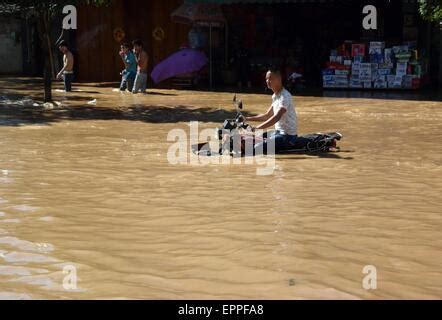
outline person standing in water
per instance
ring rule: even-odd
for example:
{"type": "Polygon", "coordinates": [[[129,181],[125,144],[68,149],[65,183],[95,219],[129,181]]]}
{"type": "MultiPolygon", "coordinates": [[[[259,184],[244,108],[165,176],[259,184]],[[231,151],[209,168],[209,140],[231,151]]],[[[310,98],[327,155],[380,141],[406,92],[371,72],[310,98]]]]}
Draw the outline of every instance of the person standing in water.
{"type": "Polygon", "coordinates": [[[137,64],[136,59],[134,54],[130,48],[129,44],[125,43],[121,45],[120,55],[122,59],[126,69],[122,71],[121,76],[122,74],[122,79],[120,87],[121,92],[126,90],[126,89],[132,92],[134,84],[135,79],[137,74],[137,64]]]}
{"type": "Polygon", "coordinates": [[[147,53],[144,48],[143,44],[141,40],[134,40],[133,43],[134,51],[136,59],[137,65],[137,72],[134,85],[133,92],[135,95],[139,92],[146,93],[147,84],[147,80],[148,76],[147,73],[149,57],[147,53]]]}
{"type": "Polygon", "coordinates": [[[64,83],[65,92],[71,92],[72,90],[72,83],[74,79],[74,57],[70,50],[69,51],[67,43],[66,41],[62,41],[59,45],[59,49],[63,54],[63,67],[59,73],[58,72],[57,79],[60,79],[59,80],[63,79],[64,83]]]}

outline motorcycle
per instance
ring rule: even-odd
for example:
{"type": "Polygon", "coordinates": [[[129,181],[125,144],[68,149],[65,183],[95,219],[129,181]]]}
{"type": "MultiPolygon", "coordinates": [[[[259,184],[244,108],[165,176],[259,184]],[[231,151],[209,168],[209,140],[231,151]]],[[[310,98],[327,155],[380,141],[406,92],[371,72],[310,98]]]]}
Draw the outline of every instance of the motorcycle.
{"type": "MultiPolygon", "coordinates": [[[[244,109],[243,102],[237,99],[235,94],[233,101],[236,111],[236,115],[234,119],[229,119],[225,120],[222,127],[216,129],[216,139],[218,143],[217,151],[212,149],[209,142],[200,143],[192,146],[192,152],[197,155],[202,156],[214,156],[229,155],[234,157],[255,156],[260,152],[255,147],[265,141],[269,134],[259,136],[254,133],[251,125],[245,122],[245,118],[242,112],[244,109]]],[[[340,132],[332,132],[330,133],[317,133],[299,136],[294,144],[282,149],[276,150],[275,154],[307,154],[335,152],[340,150],[336,143],[344,137],[340,132]]]]}

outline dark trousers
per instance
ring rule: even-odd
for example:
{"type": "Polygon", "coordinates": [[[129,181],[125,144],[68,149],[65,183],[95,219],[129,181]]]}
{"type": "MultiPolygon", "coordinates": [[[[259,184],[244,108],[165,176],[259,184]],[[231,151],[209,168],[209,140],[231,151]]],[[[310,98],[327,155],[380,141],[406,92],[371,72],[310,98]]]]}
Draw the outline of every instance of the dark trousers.
{"type": "Polygon", "coordinates": [[[120,89],[121,91],[125,91],[126,89],[130,92],[132,92],[135,80],[136,74],[134,73],[129,72],[125,72],[122,76],[122,80],[120,85],[120,89]]]}
{"type": "Polygon", "coordinates": [[[63,73],[64,87],[66,92],[71,92],[72,90],[72,82],[74,81],[75,75],[73,74],[69,74],[65,73],[64,75],[63,73]]]}
{"type": "Polygon", "coordinates": [[[277,154],[282,152],[287,149],[296,145],[298,141],[298,136],[294,135],[286,135],[282,134],[278,131],[275,131],[269,134],[264,134],[263,139],[264,137],[265,141],[257,144],[254,146],[255,154],[272,154],[276,153],[277,154]]]}

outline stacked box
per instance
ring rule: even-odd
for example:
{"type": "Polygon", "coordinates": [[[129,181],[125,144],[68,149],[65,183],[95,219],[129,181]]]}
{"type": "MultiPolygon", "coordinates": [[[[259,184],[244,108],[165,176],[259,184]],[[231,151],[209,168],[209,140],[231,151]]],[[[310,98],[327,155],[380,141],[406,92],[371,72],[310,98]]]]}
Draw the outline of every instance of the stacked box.
{"type": "Polygon", "coordinates": [[[379,68],[377,72],[378,74],[379,75],[386,76],[391,74],[391,69],[389,68],[379,68]]]}
{"type": "Polygon", "coordinates": [[[348,80],[348,76],[346,75],[335,75],[334,78],[334,80],[338,81],[343,80],[348,80]]]}
{"type": "Polygon", "coordinates": [[[361,81],[371,81],[372,79],[372,65],[369,63],[362,63],[361,65],[360,63],[359,77],[361,81]]]}
{"type": "Polygon", "coordinates": [[[334,81],[330,82],[328,82],[324,81],[323,83],[323,87],[326,88],[333,88],[335,87],[335,83],[334,81]]]}
{"type": "Polygon", "coordinates": [[[350,70],[346,69],[336,69],[335,71],[335,75],[344,75],[348,76],[350,74],[350,70]]]}
{"type": "Polygon", "coordinates": [[[322,70],[322,74],[325,75],[333,75],[335,74],[335,70],[333,69],[328,69],[330,68],[322,70]]]}
{"type": "Polygon", "coordinates": [[[366,54],[366,48],[365,44],[352,44],[352,57],[364,57],[366,54]]]}
{"type": "Polygon", "coordinates": [[[362,81],[363,87],[364,88],[372,88],[372,81],[362,81]]]}
{"type": "Polygon", "coordinates": [[[359,75],[352,75],[350,78],[350,87],[353,88],[363,88],[363,85],[361,81],[360,80],[359,75]]]}
{"type": "Polygon", "coordinates": [[[409,52],[401,52],[395,55],[397,61],[401,63],[405,62],[409,62],[412,56],[413,55],[409,52]]]}
{"type": "Polygon", "coordinates": [[[350,82],[350,88],[363,88],[363,85],[361,81],[357,80],[353,80],[351,81],[350,82]]]}
{"type": "Polygon", "coordinates": [[[384,53],[385,46],[385,42],[370,42],[369,50],[369,54],[372,55],[376,54],[383,55],[384,53]]]}
{"type": "Polygon", "coordinates": [[[388,48],[384,50],[384,62],[387,63],[392,63],[393,61],[393,50],[390,48],[388,48]]]}
{"type": "Polygon", "coordinates": [[[334,74],[325,74],[327,75],[323,75],[323,87],[329,88],[334,87],[335,83],[334,78],[335,77],[334,74]]]}
{"type": "Polygon", "coordinates": [[[324,82],[329,81],[334,81],[334,75],[323,75],[323,80],[324,82]]]}
{"type": "Polygon", "coordinates": [[[354,59],[354,63],[363,63],[364,61],[364,56],[355,56],[354,59]]]}
{"type": "Polygon", "coordinates": [[[378,64],[376,63],[371,63],[371,69],[372,77],[372,81],[376,80],[379,74],[378,73],[378,64]]]}
{"type": "Polygon", "coordinates": [[[330,60],[327,64],[328,68],[322,71],[323,76],[324,87],[336,87],[341,88],[350,86],[352,88],[393,88],[417,88],[421,86],[422,77],[425,72],[424,65],[418,62],[418,53],[415,45],[409,43],[404,45],[387,48],[385,46],[385,42],[371,42],[367,45],[362,43],[352,43],[347,41],[336,50],[331,50],[330,60]],[[368,60],[371,63],[363,63],[368,60]]]}
{"type": "Polygon", "coordinates": [[[387,82],[391,83],[389,82],[393,83],[395,81],[396,75],[388,75],[386,76],[387,82]]]}
{"type": "Polygon", "coordinates": [[[373,81],[381,80],[386,81],[387,81],[387,79],[385,75],[375,75],[377,76],[373,77],[373,81]]]}
{"type": "Polygon", "coordinates": [[[401,52],[401,46],[396,46],[392,47],[392,50],[395,55],[401,52]]]}
{"type": "Polygon", "coordinates": [[[396,60],[399,60],[399,62],[408,62],[410,59],[412,55],[411,54],[408,46],[406,45],[404,46],[397,46],[393,47],[393,49],[394,55],[396,60]]]}
{"type": "Polygon", "coordinates": [[[412,74],[418,76],[422,76],[423,74],[423,69],[421,64],[417,62],[412,62],[410,64],[412,68],[412,74]]]}
{"type": "Polygon", "coordinates": [[[416,75],[420,76],[419,77],[423,75],[423,69],[422,65],[419,64],[415,66],[413,70],[413,74],[416,75]]]}
{"type": "Polygon", "coordinates": [[[358,75],[359,77],[360,67],[360,63],[354,63],[352,66],[352,72],[351,70],[352,75],[358,75]]]}
{"type": "Polygon", "coordinates": [[[335,75],[335,81],[336,87],[341,88],[345,88],[349,86],[349,82],[348,77],[347,75],[335,75]]]}
{"type": "Polygon", "coordinates": [[[323,86],[327,88],[346,88],[349,86],[349,82],[348,77],[347,75],[324,75],[323,78],[323,86]]]}
{"type": "Polygon", "coordinates": [[[403,76],[407,74],[408,64],[407,62],[398,62],[397,65],[396,71],[396,75],[401,76],[403,76]]]}
{"type": "Polygon", "coordinates": [[[374,84],[374,88],[387,88],[387,83],[386,76],[379,76],[375,79],[374,84]]]}
{"type": "Polygon", "coordinates": [[[386,81],[378,80],[374,82],[374,88],[379,89],[383,89],[388,88],[388,83],[386,81]]]}
{"type": "Polygon", "coordinates": [[[370,62],[375,63],[379,63],[377,64],[384,63],[384,55],[381,53],[373,53],[375,54],[370,54],[370,62]]]}
{"type": "Polygon", "coordinates": [[[344,42],[338,49],[339,56],[340,55],[347,57],[351,57],[352,52],[352,41],[347,41],[349,40],[345,41],[344,42]]]}
{"type": "Polygon", "coordinates": [[[377,66],[381,69],[392,69],[394,68],[394,64],[390,62],[391,63],[382,63],[377,66]]]}
{"type": "Polygon", "coordinates": [[[400,76],[396,75],[394,80],[392,84],[393,84],[392,88],[402,88],[403,82],[403,76],[400,76]]]}
{"type": "Polygon", "coordinates": [[[417,61],[419,59],[419,55],[418,50],[412,50],[411,53],[412,57],[411,55],[411,59],[414,61],[417,61]]]}

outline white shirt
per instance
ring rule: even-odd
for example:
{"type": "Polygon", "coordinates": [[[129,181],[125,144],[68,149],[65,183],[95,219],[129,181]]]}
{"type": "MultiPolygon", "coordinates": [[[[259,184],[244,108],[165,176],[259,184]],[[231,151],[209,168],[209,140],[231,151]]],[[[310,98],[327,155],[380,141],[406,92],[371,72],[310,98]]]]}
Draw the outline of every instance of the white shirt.
{"type": "Polygon", "coordinates": [[[281,118],[280,121],[275,124],[275,129],[281,132],[281,134],[292,135],[297,135],[297,116],[294,105],[292,96],[289,91],[287,91],[284,87],[281,92],[272,96],[272,101],[273,113],[276,115],[282,107],[287,110],[281,118]]]}

